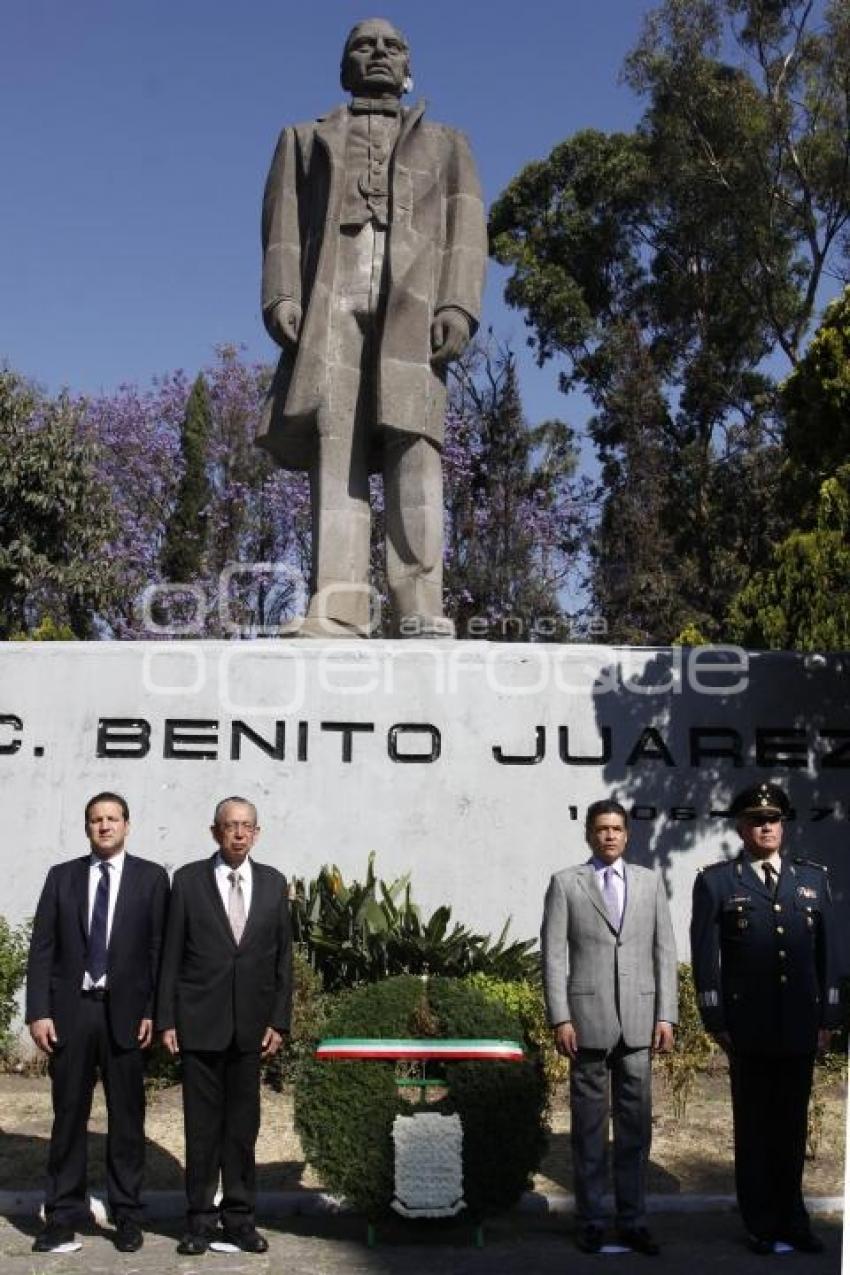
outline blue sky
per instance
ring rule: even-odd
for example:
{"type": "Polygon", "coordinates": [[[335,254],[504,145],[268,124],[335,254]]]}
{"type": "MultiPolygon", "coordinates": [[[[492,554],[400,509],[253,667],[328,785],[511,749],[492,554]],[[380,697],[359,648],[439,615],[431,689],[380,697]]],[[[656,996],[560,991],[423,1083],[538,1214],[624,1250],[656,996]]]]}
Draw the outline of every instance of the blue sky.
{"type": "MultiPolygon", "coordinates": [[[[643,0],[548,0],[364,4],[343,0],[107,0],[5,0],[0,98],[0,359],[48,388],[94,393],[184,367],[191,374],[210,360],[217,342],[243,343],[250,357],[271,361],[275,354],[259,316],[259,212],[262,187],[278,131],[286,123],[315,116],[344,98],[338,84],[338,59],[346,32],[357,19],[379,13],[400,24],[412,44],[415,90],[429,101],[430,116],[462,128],[472,140],[487,201],[492,201],[522,166],[580,127],[631,128],[641,107],[616,78],[624,55],[634,42],[650,5],[643,0]]],[[[522,387],[527,416],[533,421],[557,414],[576,422],[585,413],[557,392],[555,364],[539,369],[523,354],[522,387]]],[[[522,351],[526,335],[521,315],[501,304],[503,273],[491,265],[483,321],[522,351]]]]}

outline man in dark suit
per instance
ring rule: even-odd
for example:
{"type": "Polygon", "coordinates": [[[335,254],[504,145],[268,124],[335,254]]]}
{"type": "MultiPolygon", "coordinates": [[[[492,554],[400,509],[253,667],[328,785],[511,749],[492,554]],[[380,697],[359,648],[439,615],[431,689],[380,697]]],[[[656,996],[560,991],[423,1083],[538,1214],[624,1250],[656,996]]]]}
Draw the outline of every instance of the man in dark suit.
{"type": "Polygon", "coordinates": [[[777,785],[763,783],[740,792],[730,806],[743,847],[737,857],[702,869],[694,883],[691,931],[692,964],[698,1004],[704,1025],[728,1054],[734,1122],[736,1188],[741,1213],[754,1252],[769,1254],[778,1240],[806,1252],[819,1252],[824,1245],[811,1229],[802,1193],[808,1107],[816,1050],[827,1046],[832,1029],[841,1025],[841,1011],[835,952],[836,927],[826,867],[805,859],[780,855],[784,819],[789,813],[788,797],[777,785]]]}
{"type": "Polygon", "coordinates": [[[653,871],[623,861],[628,837],[626,810],[618,802],[606,798],[588,806],[585,829],[592,857],[584,863],[565,868],[553,876],[546,896],[542,933],[544,993],[558,1051],[570,1058],[571,1139],[575,1182],[578,1248],[597,1253],[603,1246],[609,1094],[614,1098],[614,1185],[619,1242],[648,1255],[657,1255],[660,1247],[645,1224],[645,1179],[651,1139],[651,1049],[670,1050],[677,1016],[677,968],[674,935],[663,882],[653,871]]]}
{"type": "Polygon", "coordinates": [[[45,1204],[46,1226],[34,1243],[35,1251],[48,1252],[74,1242],[74,1223],[86,1215],[86,1133],[95,1081],[101,1075],[107,1103],[107,1190],[119,1250],[130,1253],[141,1248],[140,1195],[144,1157],[144,1115],[143,1052],[152,1041],[154,998],[169,889],[168,876],[162,867],[125,853],[130,813],[123,796],[104,791],[91,798],[84,811],[90,854],[50,868],[35,914],[27,968],[26,1018],[33,1041],[49,1058],[54,1113],[45,1204]]]}
{"type": "Polygon", "coordinates": [[[186,1161],[187,1230],[177,1249],[181,1254],[200,1255],[214,1242],[227,1242],[246,1252],[263,1253],[269,1245],[255,1227],[255,1146],[260,1124],[260,1062],[276,1053],[290,1022],[292,983],[291,937],[286,880],[276,869],[256,863],[248,856],[259,834],[256,807],[241,797],[229,797],[217,805],[211,830],[219,849],[211,858],[186,865],[175,874],[164,946],[156,1021],[167,1050],[182,1057],[186,1161]],[[221,1175],[223,1193],[219,1209],[213,1203],[221,1175]]]}

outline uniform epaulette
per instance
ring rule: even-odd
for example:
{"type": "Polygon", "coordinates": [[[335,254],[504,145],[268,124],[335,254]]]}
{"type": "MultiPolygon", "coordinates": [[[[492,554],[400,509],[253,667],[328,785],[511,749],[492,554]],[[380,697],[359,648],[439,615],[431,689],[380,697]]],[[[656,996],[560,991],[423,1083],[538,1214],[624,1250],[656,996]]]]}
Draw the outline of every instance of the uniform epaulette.
{"type": "Polygon", "coordinates": [[[819,869],[825,873],[828,873],[828,868],[825,864],[811,860],[801,856],[795,856],[792,861],[795,864],[819,869]]]}
{"type": "Polygon", "coordinates": [[[726,867],[730,862],[734,862],[734,860],[722,860],[715,863],[702,866],[697,870],[701,873],[705,873],[713,871],[722,867],[726,867]]]}

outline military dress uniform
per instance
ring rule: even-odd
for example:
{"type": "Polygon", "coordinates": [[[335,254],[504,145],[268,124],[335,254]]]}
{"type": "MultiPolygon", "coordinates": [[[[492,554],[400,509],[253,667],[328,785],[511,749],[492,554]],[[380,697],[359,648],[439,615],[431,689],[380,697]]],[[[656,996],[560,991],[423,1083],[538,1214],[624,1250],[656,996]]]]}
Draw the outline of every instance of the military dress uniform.
{"type": "Polygon", "coordinates": [[[752,1238],[765,1242],[811,1236],[802,1191],[808,1108],[819,1028],[839,1027],[841,1015],[835,956],[836,935],[827,868],[802,858],[782,857],[778,880],[771,889],[756,869],[757,861],[743,849],[737,858],[702,869],[694,885],[691,931],[692,965],[699,1009],[707,1032],[728,1035],[734,1125],[736,1186],[741,1215],[752,1238]]]}

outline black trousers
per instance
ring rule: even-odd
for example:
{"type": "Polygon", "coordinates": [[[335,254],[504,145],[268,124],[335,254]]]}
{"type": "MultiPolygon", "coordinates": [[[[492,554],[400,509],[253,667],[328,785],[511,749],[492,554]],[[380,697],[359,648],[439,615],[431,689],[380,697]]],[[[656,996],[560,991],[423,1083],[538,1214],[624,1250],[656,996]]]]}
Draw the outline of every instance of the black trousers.
{"type": "Polygon", "coordinates": [[[48,1221],[67,1226],[87,1217],[87,1129],[95,1084],[99,1074],[104,1086],[108,1117],[106,1149],[107,1197],[113,1218],[136,1218],[139,1212],[145,1148],[144,1131],[145,1102],[144,1089],[144,1061],[141,1049],[121,1049],[114,1043],[109,1030],[105,1003],[82,995],[73,1032],[57,1047],[49,1063],[54,1117],[49,1150],[45,1213],[48,1221]]]}
{"type": "Polygon", "coordinates": [[[197,1232],[214,1231],[220,1216],[226,1228],[254,1223],[256,1190],[255,1147],[260,1125],[260,1057],[258,1051],[242,1053],[233,1044],[225,1051],[182,1051],[184,1120],[185,1126],[187,1216],[189,1229],[197,1232]],[[222,1198],[218,1209],[214,1202],[221,1176],[222,1198]]]}
{"type": "Polygon", "coordinates": [[[802,1182],[805,1154],[808,1106],[812,1082],[814,1054],[788,1055],[742,1055],[734,1053],[729,1057],[734,1124],[736,1192],[743,1221],[750,1234],[764,1239],[785,1239],[808,1229],[809,1221],[802,1194],[802,1182]]]}

